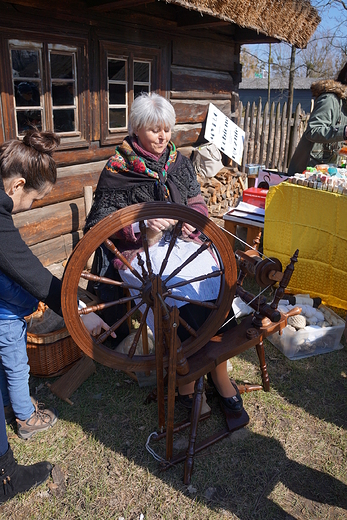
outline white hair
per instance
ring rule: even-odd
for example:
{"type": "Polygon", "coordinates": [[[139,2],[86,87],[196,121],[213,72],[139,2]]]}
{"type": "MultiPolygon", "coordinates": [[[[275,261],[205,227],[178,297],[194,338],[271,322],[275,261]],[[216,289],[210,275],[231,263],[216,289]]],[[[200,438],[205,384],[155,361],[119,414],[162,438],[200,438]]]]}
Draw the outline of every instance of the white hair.
{"type": "Polygon", "coordinates": [[[136,97],[131,107],[129,121],[129,135],[134,135],[141,128],[148,128],[152,125],[163,125],[171,129],[174,126],[176,117],[174,109],[168,100],[161,96],[155,93],[147,94],[149,93],[142,93],[136,97]]]}

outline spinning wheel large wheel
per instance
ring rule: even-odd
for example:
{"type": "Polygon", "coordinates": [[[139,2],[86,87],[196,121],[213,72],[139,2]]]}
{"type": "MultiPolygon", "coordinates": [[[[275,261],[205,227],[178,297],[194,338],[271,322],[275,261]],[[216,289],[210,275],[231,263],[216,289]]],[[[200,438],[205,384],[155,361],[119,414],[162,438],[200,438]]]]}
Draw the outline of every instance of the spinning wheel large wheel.
{"type": "MultiPolygon", "coordinates": [[[[179,302],[194,303],[208,310],[209,314],[204,323],[196,331],[180,317],[180,322],[189,333],[189,338],[182,343],[183,353],[186,358],[197,352],[214,335],[224,322],[229,312],[235,292],[237,271],[234,254],[222,230],[206,217],[188,207],[164,202],[156,202],[129,206],[107,216],[90,230],[77,245],[72,254],[65,269],[62,291],[62,309],[66,325],[73,339],[86,354],[98,362],[112,368],[128,371],[146,371],[155,369],[156,365],[155,355],[135,355],[135,349],[142,329],[146,324],[146,317],[152,308],[157,294],[153,289],[154,279],[161,288],[159,297],[161,305],[167,310],[166,304],[168,296],[179,302]],[[88,260],[100,245],[105,244],[119,260],[125,260],[110,238],[118,231],[138,221],[142,238],[144,259],[135,265],[133,261],[129,268],[137,281],[136,290],[128,283],[102,278],[103,283],[114,284],[129,290],[132,295],[110,303],[102,303],[96,307],[78,310],[77,290],[81,278],[90,279],[90,275],[85,269],[88,260]],[[134,341],[127,354],[117,352],[104,344],[110,333],[103,333],[97,339],[88,332],[79,316],[94,309],[96,312],[106,306],[117,305],[126,301],[133,301],[133,308],[120,320],[109,324],[116,333],[119,326],[139,309],[142,313],[141,322],[134,341]],[[168,250],[158,273],[152,272],[151,248],[148,243],[148,231],[143,221],[155,218],[169,218],[177,221],[168,242],[168,250]],[[184,223],[188,223],[200,231],[199,244],[195,253],[190,255],[188,259],[170,273],[166,270],[184,223]],[[187,286],[191,282],[205,283],[213,278],[219,282],[218,296],[211,301],[194,301],[181,296],[176,297],[173,293],[175,288],[187,286]],[[205,275],[193,276],[191,280],[176,281],[185,266],[199,261],[206,250],[213,254],[216,261],[216,268],[205,275]]],[[[164,368],[168,366],[168,356],[166,352],[163,361],[164,368]]],[[[155,337],[157,333],[158,322],[156,323],[155,337]]]]}

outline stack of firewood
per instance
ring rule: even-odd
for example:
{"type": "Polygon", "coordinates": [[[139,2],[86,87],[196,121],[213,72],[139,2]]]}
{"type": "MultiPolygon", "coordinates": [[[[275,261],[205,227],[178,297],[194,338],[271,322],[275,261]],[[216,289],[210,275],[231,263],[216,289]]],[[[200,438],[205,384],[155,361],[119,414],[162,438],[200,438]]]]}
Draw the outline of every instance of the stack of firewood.
{"type": "Polygon", "coordinates": [[[241,199],[243,191],[245,187],[246,176],[232,168],[225,167],[221,169],[215,177],[209,178],[203,177],[198,174],[197,177],[201,187],[201,191],[209,210],[209,217],[218,217],[223,215],[228,209],[228,207],[235,207],[241,199]]]}

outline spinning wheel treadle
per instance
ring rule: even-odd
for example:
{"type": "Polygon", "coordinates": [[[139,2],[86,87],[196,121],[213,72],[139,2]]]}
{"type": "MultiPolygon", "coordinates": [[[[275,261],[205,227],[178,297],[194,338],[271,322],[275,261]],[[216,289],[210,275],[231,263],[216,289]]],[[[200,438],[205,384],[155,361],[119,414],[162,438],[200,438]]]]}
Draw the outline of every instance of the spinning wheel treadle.
{"type": "MultiPolygon", "coordinates": [[[[98,362],[110,367],[127,371],[144,371],[156,368],[155,355],[134,355],[141,330],[146,324],[146,314],[158,304],[164,312],[160,322],[155,323],[156,344],[161,330],[165,330],[163,319],[167,310],[165,303],[170,294],[170,289],[178,283],[172,279],[181,273],[182,265],[169,274],[163,265],[169,257],[184,223],[190,224],[200,232],[201,247],[183,263],[194,265],[205,250],[211,251],[217,260],[218,268],[212,273],[195,277],[196,281],[203,283],[212,278],[219,280],[219,293],[214,303],[197,301],[193,302],[210,311],[204,324],[195,331],[180,318],[181,324],[188,330],[190,337],[182,343],[183,357],[188,358],[204,346],[222,325],[230,310],[236,287],[237,268],[233,252],[223,232],[211,221],[203,215],[187,207],[165,202],[154,202],[134,205],[120,210],[107,216],[90,230],[77,245],[67,264],[64,275],[62,293],[62,308],[65,322],[73,339],[86,354],[98,362]],[[94,277],[84,270],[89,258],[100,245],[105,244],[114,254],[117,259],[125,260],[109,238],[122,229],[139,221],[145,258],[133,267],[128,264],[140,286],[137,297],[131,296],[109,303],[104,303],[79,311],[77,304],[77,289],[81,278],[91,279],[94,277]],[[80,315],[114,305],[123,304],[126,300],[134,302],[134,306],[120,321],[109,324],[116,333],[121,323],[134,314],[137,309],[141,307],[142,319],[135,339],[127,354],[122,354],[103,345],[109,335],[105,332],[97,338],[92,337],[83,324],[80,315]],[[172,233],[167,254],[158,274],[152,272],[151,249],[148,245],[148,231],[143,221],[154,218],[162,218],[175,219],[177,223],[172,233]],[[155,285],[154,290],[154,280],[158,280],[155,285]]],[[[129,289],[129,284],[108,279],[96,278],[100,281],[129,289]]],[[[163,357],[163,366],[167,367],[169,362],[167,351],[163,357]]],[[[187,280],[179,283],[183,286],[189,284],[187,280]]],[[[183,299],[188,303],[193,300],[183,299]]]]}

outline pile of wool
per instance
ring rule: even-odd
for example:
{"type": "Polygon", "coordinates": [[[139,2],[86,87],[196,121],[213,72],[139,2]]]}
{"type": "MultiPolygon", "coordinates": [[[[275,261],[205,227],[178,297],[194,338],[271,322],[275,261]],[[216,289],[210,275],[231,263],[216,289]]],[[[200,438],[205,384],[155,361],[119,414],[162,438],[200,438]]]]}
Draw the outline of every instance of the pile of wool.
{"type": "MultiPolygon", "coordinates": [[[[300,315],[288,317],[288,327],[294,330],[299,330],[309,326],[313,328],[323,328],[335,326],[340,324],[341,320],[334,315],[329,309],[323,306],[317,309],[310,305],[300,304],[299,306],[302,310],[300,315]]],[[[280,300],[278,307],[279,312],[287,313],[296,306],[289,304],[287,300],[280,300]]]]}
{"type": "Polygon", "coordinates": [[[317,303],[308,297],[304,298],[300,294],[292,298],[291,296],[292,304],[289,303],[289,299],[280,300],[278,307],[279,312],[286,314],[294,308],[298,307],[302,309],[301,314],[288,317],[288,325],[282,330],[282,334],[276,333],[268,339],[276,346],[290,359],[297,359],[328,352],[342,348],[339,342],[345,324],[343,320],[330,309],[321,304],[318,309],[313,306],[317,303]],[[296,305],[293,304],[295,299],[296,305]]]}

